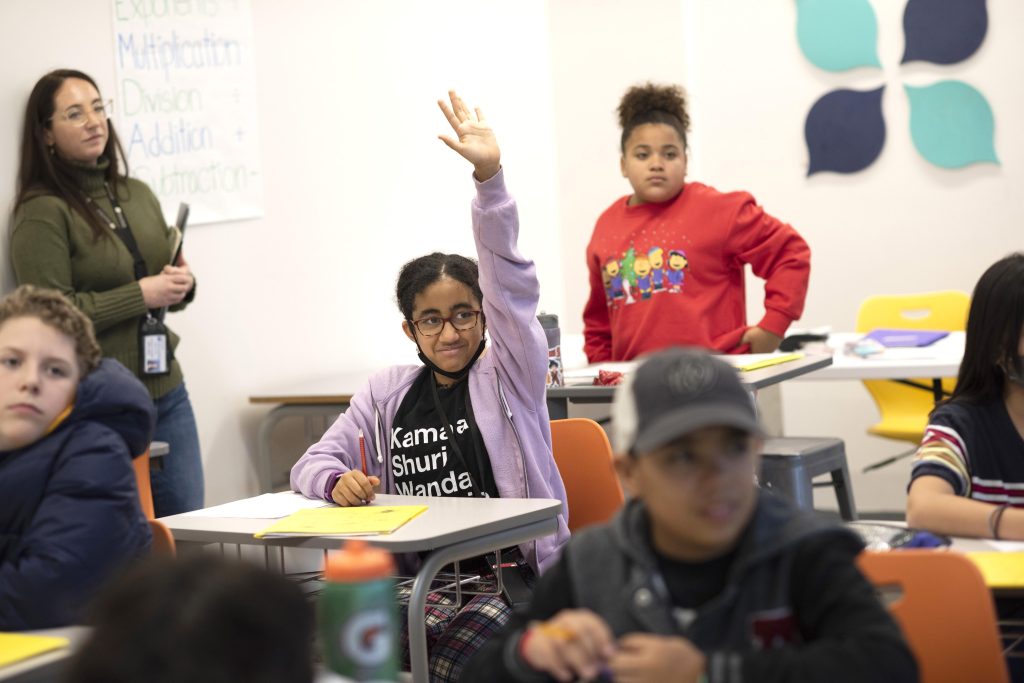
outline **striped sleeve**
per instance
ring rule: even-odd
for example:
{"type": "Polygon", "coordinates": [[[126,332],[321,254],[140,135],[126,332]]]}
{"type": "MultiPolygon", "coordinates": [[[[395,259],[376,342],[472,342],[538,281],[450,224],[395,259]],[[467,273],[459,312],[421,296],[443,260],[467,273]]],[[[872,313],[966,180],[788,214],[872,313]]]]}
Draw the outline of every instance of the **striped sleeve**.
{"type": "Polygon", "coordinates": [[[971,496],[971,479],[967,449],[963,438],[953,427],[933,422],[927,426],[923,439],[916,452],[912,466],[911,481],[923,475],[937,476],[950,484],[957,495],[967,497],[971,496]]]}

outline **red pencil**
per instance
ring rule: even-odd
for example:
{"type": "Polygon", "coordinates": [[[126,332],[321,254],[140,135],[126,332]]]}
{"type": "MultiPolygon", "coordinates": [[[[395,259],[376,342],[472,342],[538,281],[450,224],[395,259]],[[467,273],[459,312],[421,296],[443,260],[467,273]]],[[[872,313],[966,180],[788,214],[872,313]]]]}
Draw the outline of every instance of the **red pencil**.
{"type": "Polygon", "coordinates": [[[361,462],[361,468],[364,475],[367,474],[367,466],[365,448],[365,441],[363,433],[361,429],[358,432],[358,439],[361,462]]]}

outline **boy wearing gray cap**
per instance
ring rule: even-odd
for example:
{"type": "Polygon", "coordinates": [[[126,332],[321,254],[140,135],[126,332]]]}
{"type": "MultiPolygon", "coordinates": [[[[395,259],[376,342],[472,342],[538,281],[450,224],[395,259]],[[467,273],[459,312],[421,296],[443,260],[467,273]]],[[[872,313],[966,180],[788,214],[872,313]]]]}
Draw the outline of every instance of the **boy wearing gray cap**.
{"type": "Polygon", "coordinates": [[[702,351],[676,348],[649,357],[618,389],[613,406],[616,466],[632,497],[609,524],[589,529],[573,537],[557,564],[540,578],[528,609],[515,615],[505,630],[483,647],[465,669],[462,680],[513,681],[600,679],[628,682],[730,683],[744,681],[829,681],[917,681],[917,666],[898,628],[853,562],[863,546],[855,534],[816,515],[795,510],[783,500],[758,489],[755,482],[760,460],[761,432],[753,404],[732,367],[702,351]]]}

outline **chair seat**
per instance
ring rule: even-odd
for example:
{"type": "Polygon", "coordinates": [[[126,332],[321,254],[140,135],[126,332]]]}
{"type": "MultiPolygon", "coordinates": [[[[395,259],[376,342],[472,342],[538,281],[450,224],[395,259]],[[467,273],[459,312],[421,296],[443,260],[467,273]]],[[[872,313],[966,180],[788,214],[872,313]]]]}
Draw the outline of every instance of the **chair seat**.
{"type": "Polygon", "coordinates": [[[927,415],[891,415],[867,429],[870,434],[891,439],[906,441],[916,445],[922,440],[927,423],[927,415]]]}
{"type": "Polygon", "coordinates": [[[831,437],[773,437],[765,440],[763,450],[760,481],[767,488],[787,497],[798,507],[804,509],[813,509],[813,478],[828,474],[837,497],[841,516],[846,520],[851,521],[857,518],[850,477],[848,473],[844,442],[840,439],[831,437]]]}

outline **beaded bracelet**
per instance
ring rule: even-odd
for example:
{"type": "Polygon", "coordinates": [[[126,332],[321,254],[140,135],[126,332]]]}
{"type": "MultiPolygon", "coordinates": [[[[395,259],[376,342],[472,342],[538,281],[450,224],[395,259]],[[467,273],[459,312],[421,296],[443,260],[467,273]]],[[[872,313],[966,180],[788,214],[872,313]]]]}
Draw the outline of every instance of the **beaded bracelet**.
{"type": "Polygon", "coordinates": [[[999,532],[999,524],[1004,513],[1009,506],[1008,502],[998,505],[990,514],[989,519],[989,528],[993,539],[1000,540],[999,532]]]}

